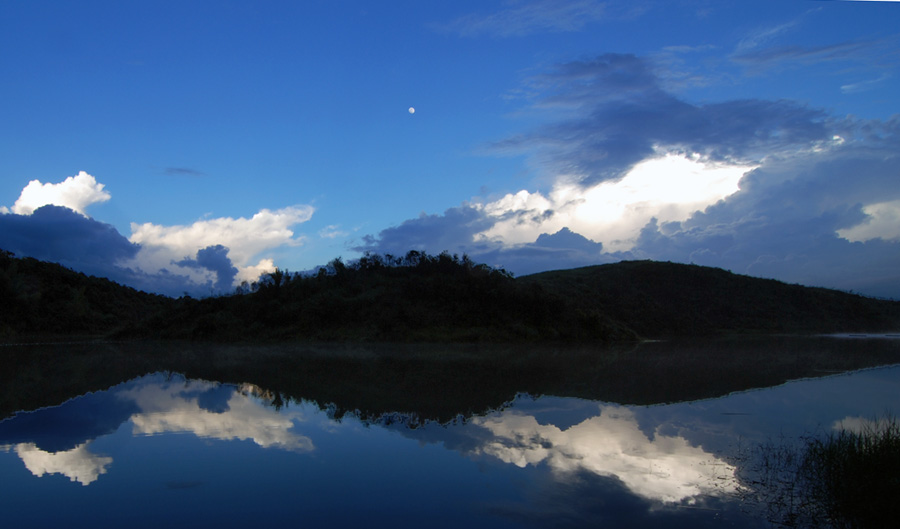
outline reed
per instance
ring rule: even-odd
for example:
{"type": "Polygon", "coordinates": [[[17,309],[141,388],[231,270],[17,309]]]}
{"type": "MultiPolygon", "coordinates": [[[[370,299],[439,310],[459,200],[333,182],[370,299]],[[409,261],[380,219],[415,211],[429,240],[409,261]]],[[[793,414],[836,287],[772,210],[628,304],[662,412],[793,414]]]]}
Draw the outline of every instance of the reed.
{"type": "Polygon", "coordinates": [[[896,527],[900,518],[900,422],[892,414],[876,419],[854,421],[850,424],[841,424],[833,431],[825,435],[805,438],[799,443],[781,441],[760,446],[743,474],[744,499],[764,511],[766,517],[773,525],[785,527],[882,528],[896,527]]]}
{"type": "Polygon", "coordinates": [[[805,481],[809,484],[808,499],[813,506],[825,514],[835,527],[895,527],[900,517],[900,424],[895,417],[889,416],[877,420],[867,421],[853,427],[843,427],[822,439],[812,439],[807,442],[806,450],[800,471],[805,481]]]}

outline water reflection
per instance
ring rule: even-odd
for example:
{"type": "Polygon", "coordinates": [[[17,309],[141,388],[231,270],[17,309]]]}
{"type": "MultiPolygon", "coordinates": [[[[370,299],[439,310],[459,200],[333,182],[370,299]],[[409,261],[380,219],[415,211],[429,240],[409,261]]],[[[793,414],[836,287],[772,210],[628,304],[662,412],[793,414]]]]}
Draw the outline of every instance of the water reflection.
{"type": "Polygon", "coordinates": [[[263,393],[248,385],[238,387],[193,380],[176,383],[158,384],[148,380],[118,392],[118,398],[135,403],[140,412],[134,414],[130,417],[134,435],[153,435],[165,433],[190,433],[199,437],[226,440],[250,440],[264,448],[276,448],[298,452],[306,452],[315,449],[310,438],[291,432],[295,421],[303,420],[301,415],[292,412],[280,413],[251,395],[263,393]]]}
{"type": "Polygon", "coordinates": [[[154,374],[121,384],[108,390],[75,398],[59,406],[21,413],[0,423],[0,448],[16,453],[31,473],[38,477],[48,474],[60,474],[83,485],[89,485],[105,474],[113,461],[113,457],[93,453],[89,448],[95,439],[111,434],[127,423],[135,436],[149,436],[167,433],[189,433],[201,438],[225,440],[251,440],[261,447],[300,452],[311,452],[315,447],[310,439],[291,430],[303,416],[296,412],[280,413],[271,406],[266,393],[252,385],[235,386],[154,374]]]}
{"type": "MultiPolygon", "coordinates": [[[[73,399],[59,406],[18,415],[0,423],[0,441],[17,454],[34,476],[58,473],[87,486],[106,473],[114,458],[91,451],[92,442],[123,427],[136,437],[178,433],[219,440],[249,440],[261,447],[305,453],[315,449],[312,439],[294,430],[304,419],[303,405],[277,410],[271,405],[275,397],[250,384],[236,386],[155,374],[134,380],[104,391],[73,399]]],[[[528,410],[529,397],[522,397],[508,409],[436,429],[451,446],[454,435],[467,456],[485,455],[521,468],[546,464],[557,481],[567,481],[586,472],[619,479],[629,491],[646,499],[661,502],[680,502],[704,495],[728,493],[733,490],[735,468],[678,435],[642,431],[631,408],[574,399],[544,399],[542,408],[528,410]],[[460,437],[467,437],[470,441],[460,444],[460,437]]],[[[392,415],[383,417],[384,426],[406,429],[408,423],[392,415]]]]}
{"type": "Polygon", "coordinates": [[[473,424],[491,432],[493,438],[476,450],[520,467],[545,463],[551,468],[557,479],[564,480],[585,471],[599,475],[616,477],[632,492],[644,498],[667,503],[689,500],[701,495],[723,494],[735,491],[735,468],[697,446],[693,446],[683,437],[662,434],[658,430],[648,437],[639,427],[633,411],[624,407],[612,405],[599,405],[597,415],[565,429],[549,424],[540,424],[534,416],[512,410],[489,417],[473,419],[473,424]]]}
{"type": "MultiPolygon", "coordinates": [[[[900,407],[900,366],[820,379],[799,381],[768,389],[733,394],[722,398],[655,406],[628,406],[573,398],[521,395],[501,409],[445,423],[415,420],[415,415],[387,414],[371,421],[347,413],[336,420],[333,408],[302,400],[280,401],[277,395],[250,384],[232,385],[161,374],[148,375],[47,408],[17,415],[0,423],[0,481],[9,486],[0,498],[0,512],[19,513],[6,521],[28,520],[27,503],[39,510],[42,496],[63,497],[74,490],[85,491],[72,506],[84,501],[100,509],[116,496],[121,517],[151,501],[163,518],[175,501],[183,513],[204,512],[203,523],[261,521],[249,513],[266,513],[260,519],[289,522],[300,508],[312,525],[360,525],[404,513],[408,516],[448,513],[436,526],[503,527],[564,526],[755,526],[761,522],[743,512],[737,494],[741,472],[733,456],[739,443],[756,443],[778,435],[797,436],[843,424],[844,428],[865,425],[866,417],[900,407]],[[33,479],[56,474],[85,487],[75,487],[63,480],[33,479]]],[[[73,508],[40,513],[47,527],[89,510],[73,508]]],[[[144,527],[162,521],[150,517],[144,527]]]]}
{"type": "Polygon", "coordinates": [[[112,462],[112,458],[107,456],[101,456],[91,453],[87,448],[89,443],[83,444],[69,450],[57,452],[50,452],[40,449],[35,443],[20,443],[14,446],[13,450],[24,463],[27,469],[38,478],[48,474],[61,474],[67,477],[72,481],[86,486],[97,480],[100,475],[106,473],[108,467],[112,462]]]}

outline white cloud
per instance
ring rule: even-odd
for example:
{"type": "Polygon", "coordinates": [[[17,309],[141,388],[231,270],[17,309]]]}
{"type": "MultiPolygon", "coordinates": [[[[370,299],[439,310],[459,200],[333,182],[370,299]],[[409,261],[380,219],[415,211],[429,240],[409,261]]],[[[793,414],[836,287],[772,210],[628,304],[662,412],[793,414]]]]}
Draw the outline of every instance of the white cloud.
{"type": "Polygon", "coordinates": [[[131,242],[147,246],[170,248],[180,256],[193,254],[199,249],[212,245],[220,244],[230,249],[229,257],[237,264],[246,264],[254,256],[265,250],[282,245],[300,245],[303,239],[295,238],[291,227],[310,219],[314,210],[311,206],[296,206],[275,210],[263,209],[248,219],[243,217],[238,218],[224,217],[198,221],[190,225],[163,226],[151,223],[131,223],[131,242]]]}
{"type": "MultiPolygon", "coordinates": [[[[897,177],[900,130],[900,117],[872,121],[835,115],[791,100],[738,99],[694,105],[667,92],[652,62],[632,55],[606,54],[591,60],[561,64],[529,80],[527,104],[531,111],[546,112],[547,121],[528,132],[491,144],[489,153],[524,155],[550,189],[528,189],[491,201],[466,203],[439,214],[420,217],[363,238],[362,251],[398,253],[413,248],[436,252],[448,250],[521,274],[629,259],[654,259],[699,264],[806,285],[855,290],[873,296],[900,297],[897,262],[900,257],[900,181],[897,177]]],[[[767,42],[792,28],[789,23],[765,30],[743,44],[755,54],[742,54],[741,61],[769,63],[858,58],[873,54],[877,63],[888,40],[815,47],[769,48],[767,42]]]]}
{"type": "Polygon", "coordinates": [[[865,221],[848,229],[838,230],[838,235],[852,242],[862,242],[878,238],[888,241],[893,240],[900,240],[900,200],[871,204],[864,207],[863,212],[869,216],[865,221]]]}
{"type": "Polygon", "coordinates": [[[111,457],[99,456],[87,450],[88,443],[82,444],[71,450],[53,453],[44,451],[39,448],[33,443],[22,443],[15,446],[15,451],[30,472],[38,477],[48,474],[61,474],[76,482],[86,486],[98,479],[99,475],[106,473],[108,467],[113,461],[111,457]]]}
{"type": "MultiPolygon", "coordinates": [[[[22,191],[20,196],[11,209],[13,213],[21,215],[31,215],[35,209],[49,204],[67,207],[84,215],[86,207],[96,203],[104,202],[110,199],[111,195],[104,190],[104,185],[96,181],[95,177],[81,170],[76,176],[71,176],[58,184],[48,183],[44,184],[37,180],[31,180],[22,191]]],[[[10,211],[3,208],[5,213],[10,211]]]]}
{"type": "Polygon", "coordinates": [[[263,258],[255,265],[251,265],[240,267],[236,279],[237,282],[246,281],[251,282],[256,280],[264,273],[272,272],[277,268],[272,258],[263,258]]]}
{"type": "Polygon", "coordinates": [[[718,163],[703,159],[698,155],[687,156],[676,153],[668,153],[636,164],[622,179],[615,182],[605,181],[588,188],[566,183],[563,177],[546,198],[539,193],[519,192],[483,206],[485,212],[498,220],[492,227],[480,234],[482,238],[513,244],[533,242],[541,233],[554,233],[565,227],[603,244],[606,251],[622,251],[631,249],[645,224],[655,217],[661,222],[684,221],[692,214],[738,191],[738,181],[755,166],[718,163]]]}
{"type": "Polygon", "coordinates": [[[58,183],[29,182],[12,208],[0,207],[5,223],[6,247],[14,246],[17,254],[62,263],[77,270],[106,277],[139,289],[172,295],[189,294],[203,295],[230,290],[230,284],[256,280],[261,274],[275,269],[272,257],[264,253],[282,246],[300,246],[305,239],[297,234],[291,228],[310,219],[314,210],[310,205],[298,205],[276,210],[262,209],[250,218],[220,218],[204,219],[189,225],[166,226],[152,223],[131,223],[131,239],[121,236],[114,227],[94,221],[84,213],[86,207],[112,198],[94,176],[83,171],[58,183]],[[60,212],[42,211],[45,215],[34,215],[34,211],[48,205],[72,209],[90,223],[77,223],[60,212]]]}
{"type": "MultiPolygon", "coordinates": [[[[198,250],[215,245],[221,245],[229,248],[228,257],[239,270],[235,281],[256,279],[260,273],[274,269],[271,258],[263,258],[253,265],[253,260],[261,253],[282,246],[297,246],[303,243],[303,237],[296,237],[291,227],[309,220],[312,216],[314,209],[306,204],[276,210],[262,209],[250,218],[235,218],[227,217],[201,220],[189,225],[166,226],[150,223],[132,223],[130,242],[141,245],[141,250],[131,262],[122,264],[153,273],[177,266],[172,263],[196,255],[198,250]]],[[[177,267],[178,273],[188,275],[195,281],[203,283],[209,280],[215,281],[211,271],[198,268],[177,267]]]]}
{"type": "Polygon", "coordinates": [[[630,491],[649,499],[664,502],[678,502],[706,494],[719,494],[733,491],[737,485],[734,475],[736,469],[681,437],[664,435],[658,431],[650,438],[642,432],[632,411],[622,406],[600,406],[600,414],[563,430],[551,424],[541,424],[533,416],[510,410],[490,417],[472,419],[474,424],[490,431],[495,436],[481,447],[479,451],[520,467],[545,463],[555,472],[564,475],[583,470],[606,476],[614,476],[621,480],[630,491]]]}

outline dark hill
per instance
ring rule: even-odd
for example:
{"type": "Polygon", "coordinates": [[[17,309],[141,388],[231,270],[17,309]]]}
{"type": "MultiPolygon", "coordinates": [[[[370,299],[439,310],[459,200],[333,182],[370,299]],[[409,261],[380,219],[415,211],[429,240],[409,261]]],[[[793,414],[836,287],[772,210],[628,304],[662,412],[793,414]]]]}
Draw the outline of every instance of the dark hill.
{"type": "Polygon", "coordinates": [[[336,259],[314,276],[298,276],[278,272],[261,281],[256,292],[201,300],[180,300],[175,310],[159,315],[133,331],[137,336],[228,341],[332,341],[383,342],[511,342],[569,340],[610,342],[637,339],[632,331],[611,320],[572,304],[537,285],[520,283],[504,271],[446,254],[435,256],[410,251],[405,257],[368,256],[350,265],[336,259]]]}
{"type": "Polygon", "coordinates": [[[550,272],[515,278],[506,272],[446,254],[434,256],[412,251],[403,257],[369,256],[348,265],[337,259],[314,275],[268,274],[253,291],[203,299],[172,299],[139,291],[53,264],[0,252],[0,339],[6,342],[39,338],[102,336],[247,342],[266,341],[439,342],[540,342],[555,341],[616,342],[647,338],[742,333],[900,332],[900,302],[873,299],[832,290],[806,287],[733,274],[720,269],[649,261],[637,261],[550,272]]]}
{"type": "Polygon", "coordinates": [[[173,305],[175,300],[162,296],[150,294],[117,284],[109,280],[85,275],[57,264],[40,261],[32,258],[16,258],[9,252],[0,250],[0,339],[7,340],[103,335],[128,325],[133,325],[173,305]]]}
{"type": "Polygon", "coordinates": [[[875,299],[823,288],[814,288],[740,275],[715,268],[655,261],[626,261],[617,263],[567,270],[546,272],[517,278],[518,282],[537,286],[561,296],[584,310],[597,312],[617,321],[647,338],[748,332],[753,333],[804,332],[809,333],[864,332],[900,332],[900,302],[875,299]]]}

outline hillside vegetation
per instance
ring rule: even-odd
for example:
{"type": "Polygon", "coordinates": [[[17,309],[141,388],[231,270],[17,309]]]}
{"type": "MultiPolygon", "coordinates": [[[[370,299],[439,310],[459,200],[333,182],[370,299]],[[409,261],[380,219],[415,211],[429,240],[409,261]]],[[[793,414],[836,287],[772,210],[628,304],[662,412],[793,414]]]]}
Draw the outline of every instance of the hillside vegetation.
{"type": "Polygon", "coordinates": [[[749,277],[710,267],[651,261],[626,261],[619,263],[540,273],[517,279],[524,285],[537,285],[566,299],[583,309],[608,315],[643,336],[652,338],[745,332],[752,333],[798,332],[802,333],[873,332],[900,332],[900,302],[870,298],[834,290],[793,285],[774,280],[749,277]]]}
{"type": "Polygon", "coordinates": [[[690,265],[644,261],[624,262],[513,278],[512,274],[445,253],[435,256],[413,251],[401,257],[369,255],[349,265],[337,259],[313,275],[290,274],[278,270],[234,294],[203,299],[174,298],[152,295],[48,263],[0,253],[0,339],[7,341],[52,336],[113,336],[117,338],[209,340],[227,342],[285,341],[422,342],[546,342],[550,341],[619,342],[648,338],[743,333],[897,332],[900,328],[900,302],[873,299],[841,292],[737,275],[723,270],[690,265]]]}
{"type": "Polygon", "coordinates": [[[267,276],[253,293],[200,300],[181,300],[175,309],[150,320],[135,332],[139,335],[168,338],[237,341],[252,339],[270,340],[427,342],[532,341],[564,340],[609,341],[635,340],[636,336],[631,330],[600,314],[579,307],[537,285],[520,283],[504,271],[446,254],[435,256],[413,251],[402,257],[368,256],[351,265],[336,259],[313,276],[293,276],[279,272],[267,276]]]}
{"type": "Polygon", "coordinates": [[[0,340],[51,338],[102,335],[127,325],[133,325],[174,305],[174,300],[162,296],[149,294],[103,279],[76,272],[59,265],[30,258],[16,258],[9,252],[0,250],[0,340]]]}

